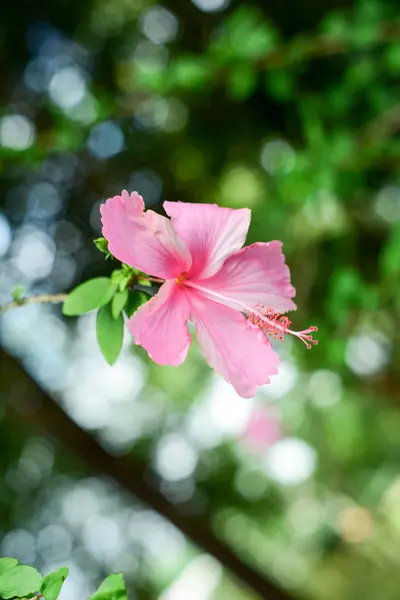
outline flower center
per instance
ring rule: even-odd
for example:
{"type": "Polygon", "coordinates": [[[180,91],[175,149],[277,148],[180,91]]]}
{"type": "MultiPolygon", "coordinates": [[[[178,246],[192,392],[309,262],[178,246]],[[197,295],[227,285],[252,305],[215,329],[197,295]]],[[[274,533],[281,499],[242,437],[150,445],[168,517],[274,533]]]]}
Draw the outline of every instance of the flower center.
{"type": "Polygon", "coordinates": [[[185,280],[187,276],[187,273],[185,272],[183,272],[180,276],[175,279],[177,280],[175,280],[178,285],[181,285],[185,280]]]}

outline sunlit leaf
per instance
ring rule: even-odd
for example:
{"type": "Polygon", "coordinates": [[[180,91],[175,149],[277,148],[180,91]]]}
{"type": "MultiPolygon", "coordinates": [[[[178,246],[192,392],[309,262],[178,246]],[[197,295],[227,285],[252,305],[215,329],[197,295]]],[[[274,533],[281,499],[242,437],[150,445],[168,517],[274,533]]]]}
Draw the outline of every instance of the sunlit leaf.
{"type": "Polygon", "coordinates": [[[100,237],[96,239],[95,238],[94,243],[98,250],[102,251],[100,252],[107,253],[108,251],[108,242],[104,237],[100,237]]]}
{"type": "Polygon", "coordinates": [[[40,590],[42,577],[37,570],[30,566],[18,565],[4,571],[0,576],[0,597],[6,600],[13,597],[24,597],[35,593],[40,590]]]}
{"type": "Polygon", "coordinates": [[[116,361],[121,350],[123,341],[124,322],[122,314],[119,314],[116,319],[113,316],[110,303],[100,309],[97,316],[97,322],[96,326],[97,334],[97,338],[101,351],[107,362],[111,365],[116,361]]]}
{"type": "Polygon", "coordinates": [[[66,567],[62,567],[43,578],[40,590],[42,595],[45,600],[57,600],[61,590],[63,584],[69,573],[69,569],[66,567]]]}
{"type": "Polygon", "coordinates": [[[14,558],[13,558],[3,557],[5,558],[0,558],[0,575],[7,570],[11,568],[16,566],[18,564],[18,560],[14,558]]]}
{"type": "Polygon", "coordinates": [[[105,579],[102,583],[97,591],[89,600],[127,600],[127,593],[124,581],[122,574],[112,574],[105,579]]]}
{"type": "Polygon", "coordinates": [[[114,318],[117,318],[122,311],[128,298],[128,291],[129,290],[125,289],[122,291],[118,291],[115,293],[113,298],[111,308],[112,306],[112,314],[114,318]]]}
{"type": "Polygon", "coordinates": [[[92,310],[103,306],[110,301],[116,289],[116,285],[108,278],[104,277],[97,277],[89,280],[75,288],[68,296],[63,305],[63,314],[69,316],[74,316],[83,314],[92,310]]]}

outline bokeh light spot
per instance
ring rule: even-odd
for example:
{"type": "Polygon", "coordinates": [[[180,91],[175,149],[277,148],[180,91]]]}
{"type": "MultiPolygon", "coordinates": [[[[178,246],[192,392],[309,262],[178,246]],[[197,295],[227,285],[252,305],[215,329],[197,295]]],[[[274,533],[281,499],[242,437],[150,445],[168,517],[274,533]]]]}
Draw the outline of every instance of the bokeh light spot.
{"type": "Polygon", "coordinates": [[[12,237],[11,230],[9,223],[6,217],[0,212],[0,257],[6,254],[10,246],[12,237]]]}
{"type": "Polygon", "coordinates": [[[53,241],[43,232],[38,229],[29,227],[19,231],[12,246],[12,261],[14,265],[27,279],[32,281],[44,278],[51,272],[53,265],[55,254],[55,247],[53,241]]]}
{"type": "Polygon", "coordinates": [[[295,438],[286,438],[277,442],[268,452],[265,459],[265,469],[270,478],[284,485],[295,485],[304,482],[312,476],[316,467],[317,456],[315,450],[303,440],[295,438]]]}
{"type": "Polygon", "coordinates": [[[263,183],[259,173],[244,166],[236,166],[227,170],[223,176],[220,183],[220,189],[223,203],[229,206],[233,206],[238,208],[243,207],[252,207],[262,202],[265,191],[263,183]]]}
{"type": "Polygon", "coordinates": [[[228,7],[230,0],[192,0],[193,4],[198,8],[204,12],[216,12],[221,11],[228,7]]]}
{"type": "Polygon", "coordinates": [[[381,189],[377,195],[375,203],[375,211],[381,218],[390,223],[392,223],[400,221],[400,186],[390,185],[381,189]]]}
{"type": "Polygon", "coordinates": [[[27,149],[33,144],[35,137],[35,128],[31,121],[22,115],[6,115],[0,119],[0,145],[18,151],[27,149]]]}
{"type": "Polygon", "coordinates": [[[284,140],[278,139],[269,141],[263,146],[260,157],[260,161],[263,168],[272,175],[275,175],[281,173],[288,173],[293,169],[296,159],[296,153],[290,144],[284,140]]]}
{"type": "Polygon", "coordinates": [[[48,218],[54,216],[60,211],[62,204],[62,199],[58,188],[53,184],[49,182],[41,182],[33,185],[28,192],[28,207],[30,212],[31,218],[36,219],[48,218]]]}
{"type": "Polygon", "coordinates": [[[72,66],[68,66],[58,70],[52,77],[50,82],[49,89],[50,96],[54,103],[64,109],[69,109],[79,104],[85,96],[86,90],[86,82],[82,72],[76,67],[72,66]]]}
{"type": "Polygon", "coordinates": [[[172,41],[176,37],[178,30],[178,21],[175,15],[165,8],[161,6],[156,5],[147,10],[142,16],[140,24],[142,31],[147,38],[156,44],[163,44],[172,41]]]}
{"type": "Polygon", "coordinates": [[[158,445],[156,455],[156,467],[161,476],[168,481],[178,481],[190,477],[193,473],[197,463],[198,456],[196,451],[186,438],[177,434],[169,434],[161,439],[158,445]]]}
{"type": "Polygon", "coordinates": [[[111,121],[107,121],[95,126],[92,130],[88,140],[88,147],[90,152],[99,159],[107,159],[121,152],[124,145],[124,136],[120,127],[115,123],[111,121]]]}
{"type": "Polygon", "coordinates": [[[350,338],[347,344],[346,353],[346,361],[351,370],[360,376],[371,376],[382,370],[389,360],[390,350],[390,344],[388,339],[380,332],[372,332],[374,333],[355,336],[350,338]]]}

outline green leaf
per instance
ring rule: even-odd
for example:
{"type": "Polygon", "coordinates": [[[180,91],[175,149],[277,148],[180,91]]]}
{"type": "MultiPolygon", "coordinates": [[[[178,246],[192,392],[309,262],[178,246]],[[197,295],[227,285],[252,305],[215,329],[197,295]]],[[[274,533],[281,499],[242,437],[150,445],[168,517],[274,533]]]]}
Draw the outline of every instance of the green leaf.
{"type": "Polygon", "coordinates": [[[108,246],[108,242],[104,237],[100,237],[96,239],[95,238],[94,243],[98,250],[99,250],[104,253],[109,253],[108,246]]]}
{"type": "Polygon", "coordinates": [[[102,583],[97,591],[89,600],[127,600],[127,593],[124,581],[122,574],[112,574],[105,579],[102,583]]]}
{"type": "Polygon", "coordinates": [[[107,362],[111,365],[116,361],[121,350],[123,341],[124,322],[122,314],[119,314],[117,318],[114,318],[111,309],[111,305],[107,305],[99,309],[97,317],[97,339],[101,350],[107,362]]]}
{"type": "Polygon", "coordinates": [[[117,318],[122,311],[128,298],[128,291],[126,288],[125,290],[116,292],[112,300],[112,314],[115,319],[117,318]]]}
{"type": "Polygon", "coordinates": [[[13,597],[22,597],[34,594],[40,590],[41,582],[42,578],[38,571],[31,566],[19,565],[8,569],[0,575],[0,597],[6,600],[13,597]]]}
{"type": "Polygon", "coordinates": [[[120,291],[124,291],[132,279],[133,275],[132,271],[124,265],[122,269],[117,269],[112,272],[111,277],[112,282],[117,286],[120,291]]]}
{"type": "Polygon", "coordinates": [[[228,79],[228,93],[231,98],[237,101],[244,101],[254,93],[257,83],[257,75],[249,64],[238,66],[236,66],[231,72],[228,79]]]}
{"type": "Polygon", "coordinates": [[[69,569],[66,567],[62,567],[43,578],[40,590],[41,594],[45,600],[57,600],[61,590],[63,584],[69,573],[69,569]]]}
{"type": "Polygon", "coordinates": [[[277,32],[270,23],[266,21],[264,16],[261,11],[250,5],[243,4],[231,14],[221,26],[215,36],[212,44],[213,50],[219,54],[223,51],[233,58],[257,59],[262,57],[276,47],[278,39],[277,32]]]}
{"type": "Polygon", "coordinates": [[[201,88],[206,85],[212,74],[212,65],[202,58],[196,55],[197,56],[182,56],[176,59],[171,67],[170,74],[176,86],[186,89],[196,89],[201,88]]]}
{"type": "Polygon", "coordinates": [[[393,229],[385,245],[382,250],[380,257],[380,264],[381,272],[386,276],[392,276],[400,272],[400,226],[393,229]]]}
{"type": "Polygon", "coordinates": [[[63,305],[63,314],[69,316],[74,316],[83,314],[92,310],[103,306],[110,301],[116,289],[116,285],[108,278],[104,277],[97,277],[89,280],[75,288],[68,296],[63,305]]]}
{"type": "Polygon", "coordinates": [[[149,300],[149,296],[143,292],[137,291],[129,293],[127,301],[124,307],[125,312],[128,318],[132,316],[140,306],[149,300]]]}
{"type": "Polygon", "coordinates": [[[10,558],[6,557],[0,559],[0,575],[7,570],[18,565],[18,560],[14,558],[10,558]]]}
{"type": "Polygon", "coordinates": [[[267,93],[272,95],[273,98],[282,102],[288,101],[292,99],[294,86],[294,79],[293,75],[289,70],[280,68],[267,72],[265,75],[265,82],[267,93]]]}
{"type": "Polygon", "coordinates": [[[20,285],[14,287],[11,293],[13,298],[16,302],[22,302],[25,294],[25,290],[24,286],[20,285]]]}
{"type": "Polygon", "coordinates": [[[109,252],[108,245],[108,241],[103,237],[101,237],[94,240],[94,243],[98,250],[99,250],[105,254],[105,258],[106,260],[114,258],[112,254],[109,252]]]}

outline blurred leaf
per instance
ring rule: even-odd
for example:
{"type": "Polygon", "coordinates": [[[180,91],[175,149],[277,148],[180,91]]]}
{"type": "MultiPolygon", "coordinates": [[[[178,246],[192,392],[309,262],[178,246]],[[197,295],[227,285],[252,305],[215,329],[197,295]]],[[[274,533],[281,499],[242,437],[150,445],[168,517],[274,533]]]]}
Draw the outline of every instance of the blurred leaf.
{"type": "Polygon", "coordinates": [[[386,53],[386,61],[389,72],[395,76],[400,75],[400,43],[395,43],[387,48],[386,53]]]}
{"type": "Polygon", "coordinates": [[[374,42],[378,35],[379,28],[380,24],[378,20],[376,23],[371,23],[359,24],[357,28],[354,28],[351,40],[353,45],[357,47],[362,47],[367,46],[373,42],[374,42]]]}
{"type": "Polygon", "coordinates": [[[117,318],[122,311],[128,298],[128,291],[129,290],[125,289],[122,291],[117,291],[114,295],[113,299],[112,300],[112,314],[114,318],[117,318]]]}
{"type": "Polygon", "coordinates": [[[247,99],[255,90],[257,83],[257,74],[249,63],[234,68],[229,74],[227,83],[228,93],[234,100],[242,101],[247,99]]]}
{"type": "Polygon", "coordinates": [[[294,78],[287,68],[278,68],[280,69],[275,69],[269,72],[267,71],[265,75],[265,84],[267,91],[271,94],[274,99],[282,101],[287,101],[292,98],[294,85],[294,78]]]}
{"type": "Polygon", "coordinates": [[[328,34],[334,38],[342,40],[348,39],[352,32],[352,28],[349,22],[348,16],[340,12],[329,12],[323,20],[321,25],[321,29],[324,33],[328,34]]]}
{"type": "Polygon", "coordinates": [[[184,56],[178,58],[171,67],[169,75],[176,86],[186,89],[196,89],[204,85],[212,74],[211,66],[205,60],[195,56],[184,56]]]}
{"type": "Polygon", "coordinates": [[[14,558],[3,557],[5,558],[0,558],[0,575],[7,570],[18,565],[18,560],[14,558]]]}
{"type": "Polygon", "coordinates": [[[104,277],[97,277],[89,280],[80,285],[69,294],[63,305],[63,314],[67,316],[73,316],[80,315],[107,304],[111,299],[116,289],[116,285],[108,278],[104,277]]]}
{"type": "Polygon", "coordinates": [[[133,315],[140,306],[145,303],[149,300],[149,296],[144,293],[140,291],[134,291],[129,293],[128,299],[126,303],[124,309],[129,319],[133,315]]]}
{"type": "Polygon", "coordinates": [[[364,284],[357,270],[351,267],[339,269],[332,273],[331,278],[330,294],[327,297],[330,315],[335,322],[344,322],[351,310],[360,306],[362,302],[362,296],[364,288],[364,284]]]}
{"type": "Polygon", "coordinates": [[[325,434],[331,452],[335,457],[338,463],[344,462],[346,463],[363,454],[364,440],[361,418],[361,414],[357,406],[349,403],[342,402],[337,404],[331,408],[328,419],[326,419],[325,428],[325,434]]]}
{"type": "Polygon", "coordinates": [[[43,578],[40,590],[41,594],[45,600],[57,600],[61,590],[63,584],[69,573],[69,569],[66,567],[62,567],[57,570],[43,578]]]}
{"type": "Polygon", "coordinates": [[[124,324],[124,320],[122,314],[119,314],[116,319],[113,316],[110,303],[109,304],[100,308],[97,317],[96,328],[97,334],[97,338],[101,351],[107,362],[112,366],[118,357],[122,347],[123,342],[124,324]]]}
{"type": "Polygon", "coordinates": [[[388,241],[384,247],[381,254],[380,259],[382,274],[387,275],[400,274],[400,226],[397,227],[393,229],[388,241]]]}
{"type": "Polygon", "coordinates": [[[231,14],[222,25],[211,46],[213,53],[220,57],[224,58],[226,63],[237,58],[244,58],[253,59],[262,57],[277,46],[277,35],[276,31],[266,19],[264,14],[255,7],[248,5],[242,5],[231,14]]]}
{"type": "Polygon", "coordinates": [[[89,600],[127,600],[127,593],[124,581],[123,574],[112,574],[105,579],[100,586],[97,591],[89,600]]]}
{"type": "Polygon", "coordinates": [[[367,310],[374,311],[379,309],[379,287],[365,286],[364,287],[361,297],[362,306],[367,310]]]}
{"type": "Polygon", "coordinates": [[[18,565],[4,571],[0,576],[0,597],[7,599],[14,597],[23,597],[39,592],[42,578],[37,570],[30,566],[18,565]]]}

